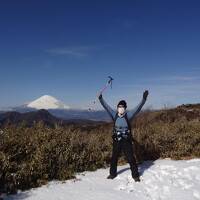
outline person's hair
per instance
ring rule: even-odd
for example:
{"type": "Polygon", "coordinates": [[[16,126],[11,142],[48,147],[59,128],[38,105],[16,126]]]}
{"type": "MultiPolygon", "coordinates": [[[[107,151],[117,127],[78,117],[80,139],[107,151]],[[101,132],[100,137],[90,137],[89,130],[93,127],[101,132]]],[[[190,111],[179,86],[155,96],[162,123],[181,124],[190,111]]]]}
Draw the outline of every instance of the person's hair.
{"type": "Polygon", "coordinates": [[[120,100],[117,106],[118,107],[121,105],[122,106],[126,108],[127,108],[127,104],[125,100],[121,100],[121,102],[120,100]]]}

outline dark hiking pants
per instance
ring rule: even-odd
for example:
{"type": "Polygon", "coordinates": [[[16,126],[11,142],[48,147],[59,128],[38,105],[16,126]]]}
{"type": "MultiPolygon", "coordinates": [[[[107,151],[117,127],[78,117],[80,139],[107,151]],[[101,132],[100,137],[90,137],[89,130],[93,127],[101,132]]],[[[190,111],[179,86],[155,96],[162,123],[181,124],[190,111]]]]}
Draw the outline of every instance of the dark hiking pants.
{"type": "Polygon", "coordinates": [[[117,165],[118,159],[122,151],[123,151],[124,154],[129,164],[130,164],[130,168],[132,173],[132,177],[137,177],[139,176],[138,169],[135,158],[133,154],[133,145],[131,140],[129,139],[123,139],[119,141],[113,140],[113,146],[111,162],[110,170],[110,174],[114,176],[117,174],[117,165]]]}

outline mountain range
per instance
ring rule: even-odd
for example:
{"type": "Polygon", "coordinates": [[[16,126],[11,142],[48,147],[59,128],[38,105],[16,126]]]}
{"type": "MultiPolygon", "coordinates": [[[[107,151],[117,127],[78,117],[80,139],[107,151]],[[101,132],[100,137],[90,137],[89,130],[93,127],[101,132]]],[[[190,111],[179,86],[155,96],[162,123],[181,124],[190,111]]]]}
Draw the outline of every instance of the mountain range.
{"type": "MultiPolygon", "coordinates": [[[[78,109],[71,109],[71,108],[55,98],[47,95],[45,95],[28,104],[21,106],[13,108],[9,111],[0,111],[0,126],[7,124],[19,124],[23,122],[27,125],[30,126],[40,121],[49,126],[53,126],[57,124],[63,125],[71,123],[82,124],[92,124],[101,123],[106,121],[110,121],[109,117],[105,111],[98,111],[78,109]]],[[[189,104],[185,105],[182,105],[175,108],[163,110],[164,111],[154,111],[160,113],[156,115],[155,120],[160,121],[158,120],[165,121],[176,121],[177,118],[185,118],[188,120],[200,120],[200,104],[189,104]]]]}
{"type": "Polygon", "coordinates": [[[75,108],[77,109],[72,108],[61,101],[52,96],[48,95],[43,95],[37,99],[25,104],[16,107],[12,107],[4,110],[5,111],[0,111],[0,115],[2,113],[8,112],[13,112],[24,113],[36,111],[43,109],[47,110],[50,114],[58,118],[60,118],[64,120],[76,120],[76,121],[80,120],[99,121],[110,121],[110,118],[104,110],[97,110],[81,109],[75,108]]]}
{"type": "Polygon", "coordinates": [[[0,127],[8,124],[13,125],[17,125],[22,123],[26,126],[33,126],[34,124],[42,121],[45,125],[53,127],[55,126],[55,124],[63,126],[66,125],[71,124],[95,125],[101,123],[103,123],[103,121],[95,121],[84,119],[71,119],[65,120],[54,116],[48,111],[44,109],[40,109],[42,110],[32,111],[23,113],[15,112],[17,111],[12,111],[0,113],[0,127]]]}
{"type": "Polygon", "coordinates": [[[41,121],[43,121],[44,124],[51,126],[55,124],[55,123],[59,124],[63,124],[63,120],[57,118],[52,115],[46,110],[43,109],[38,111],[33,111],[24,113],[20,113],[15,111],[13,111],[2,113],[0,115],[0,125],[11,124],[19,124],[23,122],[27,125],[30,126],[31,126],[35,123],[41,121]]]}

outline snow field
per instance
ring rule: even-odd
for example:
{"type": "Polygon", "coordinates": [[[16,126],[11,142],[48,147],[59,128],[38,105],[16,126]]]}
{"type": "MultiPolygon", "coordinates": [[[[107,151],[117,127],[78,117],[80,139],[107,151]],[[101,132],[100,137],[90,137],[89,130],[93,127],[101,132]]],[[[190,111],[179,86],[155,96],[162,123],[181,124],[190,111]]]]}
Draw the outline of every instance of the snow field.
{"type": "Polygon", "coordinates": [[[31,200],[83,200],[128,200],[130,199],[139,200],[200,200],[200,159],[198,159],[175,161],[168,159],[163,160],[147,161],[138,167],[141,175],[141,182],[137,183],[132,179],[130,170],[128,164],[123,166],[118,166],[118,175],[114,180],[106,179],[110,169],[100,169],[94,172],[85,172],[77,174],[76,179],[65,181],[66,182],[53,181],[42,187],[23,192],[19,192],[19,194],[7,197],[5,200],[24,200],[22,199],[31,200]]]}

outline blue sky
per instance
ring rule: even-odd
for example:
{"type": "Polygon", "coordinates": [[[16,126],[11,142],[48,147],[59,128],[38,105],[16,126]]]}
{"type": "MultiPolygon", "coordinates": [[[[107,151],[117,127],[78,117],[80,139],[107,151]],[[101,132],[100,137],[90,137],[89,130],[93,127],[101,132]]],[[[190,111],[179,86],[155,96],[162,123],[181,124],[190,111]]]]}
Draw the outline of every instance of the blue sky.
{"type": "Polygon", "coordinates": [[[130,107],[136,105],[140,99],[144,90],[149,89],[150,95],[146,106],[156,108],[167,106],[173,106],[185,103],[200,103],[200,11],[200,0],[170,0],[164,1],[160,0],[104,1],[54,1],[46,0],[40,1],[9,0],[0,2],[0,68],[1,72],[0,83],[1,98],[0,103],[0,108],[19,105],[33,100],[45,94],[51,95],[74,107],[85,107],[94,99],[97,92],[105,83],[109,74],[115,78],[113,85],[113,89],[106,91],[104,95],[108,102],[113,106],[121,99],[126,99],[130,107]]]}

